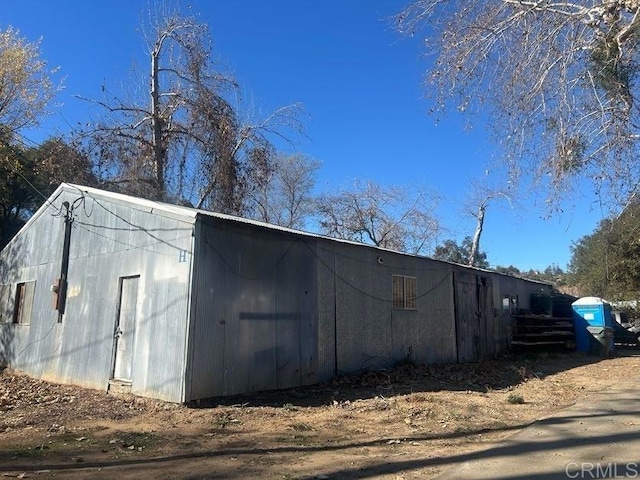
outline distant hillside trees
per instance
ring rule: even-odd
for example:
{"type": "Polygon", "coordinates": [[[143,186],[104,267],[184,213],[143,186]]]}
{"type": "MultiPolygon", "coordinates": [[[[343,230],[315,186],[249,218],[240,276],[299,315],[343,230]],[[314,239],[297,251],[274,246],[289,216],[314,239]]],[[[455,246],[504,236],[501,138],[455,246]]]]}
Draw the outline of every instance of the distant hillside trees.
{"type": "Polygon", "coordinates": [[[557,265],[551,265],[542,270],[528,269],[530,270],[521,270],[511,264],[510,266],[496,266],[495,271],[505,274],[539,281],[551,284],[556,288],[561,290],[565,287],[569,285],[568,274],[562,268],[557,265]]]}
{"type": "Polygon", "coordinates": [[[627,206],[621,215],[603,220],[592,234],[586,235],[572,245],[572,256],[569,266],[569,272],[573,283],[580,287],[580,291],[585,295],[599,296],[611,300],[634,300],[640,298],[640,202],[636,200],[627,206]]]}
{"type": "MultiPolygon", "coordinates": [[[[467,265],[472,255],[472,251],[474,243],[472,237],[467,236],[459,243],[452,239],[449,239],[436,246],[433,254],[433,258],[460,264],[467,265]]],[[[489,268],[489,264],[486,253],[478,249],[475,253],[475,259],[474,266],[481,268],[489,268]]]]}
{"type": "MultiPolygon", "coordinates": [[[[491,269],[502,274],[526,278],[551,284],[558,289],[562,289],[569,284],[568,275],[562,268],[556,265],[551,265],[542,270],[521,270],[517,267],[512,265],[508,266],[499,266],[491,267],[487,257],[486,252],[480,251],[477,256],[477,262],[475,266],[480,268],[491,269]]],[[[467,264],[472,250],[473,241],[472,237],[467,236],[459,243],[452,239],[448,239],[436,246],[433,255],[433,259],[449,261],[460,264],[467,264]]]]}

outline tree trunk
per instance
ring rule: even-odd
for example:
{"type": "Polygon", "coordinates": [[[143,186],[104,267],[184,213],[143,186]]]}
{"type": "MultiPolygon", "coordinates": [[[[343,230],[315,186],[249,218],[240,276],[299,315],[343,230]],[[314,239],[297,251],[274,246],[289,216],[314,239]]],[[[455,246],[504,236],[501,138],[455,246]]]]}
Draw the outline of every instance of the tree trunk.
{"type": "Polygon", "coordinates": [[[164,128],[161,110],[159,87],[159,59],[162,43],[162,38],[157,44],[151,55],[151,99],[152,103],[151,108],[153,159],[154,173],[155,177],[154,180],[158,195],[164,199],[165,187],[164,171],[165,167],[167,150],[164,144],[163,133],[164,128]]]}
{"type": "Polygon", "coordinates": [[[475,266],[477,254],[479,250],[480,239],[483,229],[484,217],[485,219],[486,204],[483,203],[478,207],[476,228],[473,239],[468,263],[469,266],[475,266]]]}

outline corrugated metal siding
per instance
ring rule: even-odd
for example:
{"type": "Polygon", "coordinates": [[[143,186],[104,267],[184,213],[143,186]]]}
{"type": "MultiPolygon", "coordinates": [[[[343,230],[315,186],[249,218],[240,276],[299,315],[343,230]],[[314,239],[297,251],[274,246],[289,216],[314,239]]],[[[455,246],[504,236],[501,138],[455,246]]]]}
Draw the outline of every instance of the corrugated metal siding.
{"type": "Polygon", "coordinates": [[[318,381],[327,381],[337,374],[336,347],[336,292],[337,280],[335,275],[336,265],[336,256],[332,249],[327,247],[325,242],[318,240],[313,243],[313,252],[317,259],[317,301],[318,323],[317,337],[318,349],[318,381]]]}
{"type": "Polygon", "coordinates": [[[317,294],[315,258],[303,239],[290,233],[273,231],[249,224],[234,223],[206,217],[199,228],[198,248],[194,273],[195,306],[192,311],[192,347],[189,390],[191,399],[311,384],[317,382],[317,294]]]}
{"type": "Polygon", "coordinates": [[[186,331],[185,326],[189,293],[187,279],[176,276],[167,278],[147,279],[141,286],[140,310],[136,324],[135,347],[133,361],[132,384],[132,393],[175,401],[183,401],[184,375],[185,369],[184,360],[186,341],[186,331]]]}
{"type": "Polygon", "coordinates": [[[392,346],[391,309],[391,275],[379,275],[380,270],[386,271],[387,267],[376,264],[375,250],[354,248],[346,245],[335,245],[336,259],[335,269],[336,285],[336,307],[337,365],[339,373],[381,368],[387,365],[392,346]]]}
{"type": "Polygon", "coordinates": [[[521,308],[529,308],[529,295],[549,286],[427,259],[211,215],[198,215],[161,205],[162,215],[154,214],[153,202],[128,200],[110,194],[100,197],[94,190],[74,206],[76,219],[72,231],[67,308],[63,323],[57,323],[57,312],[51,308],[50,284],[59,276],[64,224],[58,210],[65,199],[72,204],[81,194],[73,187],[60,189],[54,207],[39,213],[0,255],[0,285],[9,285],[8,305],[14,300],[16,282],[36,280],[31,325],[0,324],[0,359],[35,376],[105,389],[112,371],[119,278],[139,275],[132,388],[135,394],[176,401],[310,384],[330,378],[337,373],[385,367],[407,359],[421,363],[454,362],[459,357],[461,332],[473,343],[461,346],[480,359],[501,352],[507,343],[508,321],[501,308],[503,295],[518,295],[521,308]],[[415,311],[392,308],[392,275],[416,277],[418,298],[415,311]],[[197,218],[196,256],[192,256],[192,229],[197,218]],[[464,331],[472,325],[475,329],[469,337],[464,331]],[[464,288],[467,276],[473,288],[464,288]],[[473,324],[476,313],[481,323],[473,324]],[[186,351],[188,326],[189,347],[186,351]]]}
{"type": "Polygon", "coordinates": [[[196,225],[196,239],[193,270],[191,309],[188,346],[188,372],[186,390],[188,400],[221,395],[224,390],[224,362],[225,324],[227,316],[227,289],[224,279],[227,266],[216,250],[210,245],[215,234],[214,229],[208,228],[198,221],[196,225]]]}
{"type": "MultiPolygon", "coordinates": [[[[192,224],[188,218],[183,222],[86,196],[84,200],[76,202],[71,241],[66,311],[62,323],[57,323],[57,311],[53,310],[50,286],[59,275],[63,240],[64,222],[53,207],[36,217],[2,253],[2,283],[37,279],[31,326],[2,325],[5,353],[13,367],[37,377],[106,389],[111,373],[119,279],[123,276],[140,275],[138,326],[132,374],[132,393],[178,402],[182,400],[185,338],[192,224]]],[[[81,194],[70,187],[52,201],[57,209],[66,200],[72,204],[81,194]]]]}
{"type": "Polygon", "coordinates": [[[334,249],[335,253],[337,347],[337,368],[339,372],[350,372],[374,368],[382,368],[407,359],[422,363],[455,361],[456,355],[451,269],[449,265],[433,260],[349,245],[327,242],[321,247],[334,249]],[[392,303],[392,275],[412,276],[417,278],[417,310],[394,310],[392,303]]]}
{"type": "MultiPolygon", "coordinates": [[[[277,388],[285,388],[316,383],[318,379],[317,372],[318,328],[316,259],[307,247],[306,239],[297,238],[293,235],[278,235],[278,237],[285,237],[292,242],[284,257],[279,257],[276,271],[275,294],[275,310],[278,321],[276,328],[277,356],[276,360],[277,376],[277,388]]],[[[275,246],[283,243],[281,238],[275,238],[275,246]]],[[[275,248],[274,253],[278,252],[280,248],[275,248]]]]}

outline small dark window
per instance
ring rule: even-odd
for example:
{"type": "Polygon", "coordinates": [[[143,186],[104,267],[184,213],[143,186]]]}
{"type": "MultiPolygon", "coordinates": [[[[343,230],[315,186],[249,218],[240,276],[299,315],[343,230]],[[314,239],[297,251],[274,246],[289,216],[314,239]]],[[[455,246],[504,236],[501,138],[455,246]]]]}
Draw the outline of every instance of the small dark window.
{"type": "Polygon", "coordinates": [[[412,277],[397,275],[392,275],[392,282],[393,308],[398,309],[408,309],[413,310],[417,309],[417,277],[412,277]]]}
{"type": "Polygon", "coordinates": [[[13,324],[28,325],[30,324],[33,301],[35,286],[35,281],[28,282],[22,282],[17,284],[15,298],[14,307],[13,324]]]}
{"type": "Polygon", "coordinates": [[[0,284],[0,323],[10,322],[12,320],[12,316],[9,299],[10,299],[11,285],[9,284],[0,284]]]}
{"type": "Polygon", "coordinates": [[[503,313],[508,314],[515,314],[518,309],[518,295],[504,295],[502,303],[502,307],[503,313]]]}

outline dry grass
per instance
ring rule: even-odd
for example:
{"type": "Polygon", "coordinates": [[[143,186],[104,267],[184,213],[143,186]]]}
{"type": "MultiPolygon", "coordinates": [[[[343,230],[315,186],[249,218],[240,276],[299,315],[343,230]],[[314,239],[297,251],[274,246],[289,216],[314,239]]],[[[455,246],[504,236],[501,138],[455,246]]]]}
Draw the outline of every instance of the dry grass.
{"type": "Polygon", "coordinates": [[[628,356],[603,360],[577,355],[542,355],[507,359],[483,364],[424,366],[403,365],[391,370],[344,377],[313,387],[202,402],[199,408],[172,405],[133,397],[114,397],[101,392],[51,384],[9,372],[0,375],[0,439],[0,474],[18,474],[43,469],[60,478],[255,478],[312,478],[325,475],[331,478],[423,478],[435,475],[462,455],[478,448],[487,448],[513,432],[572,403],[576,399],[624,380],[640,366],[640,357],[628,356]]]}

